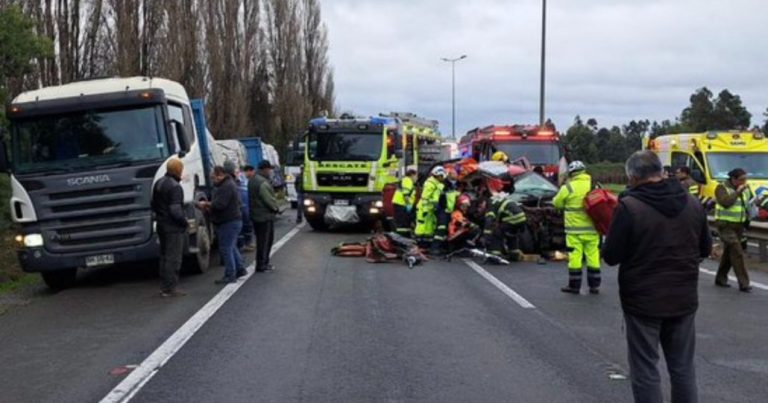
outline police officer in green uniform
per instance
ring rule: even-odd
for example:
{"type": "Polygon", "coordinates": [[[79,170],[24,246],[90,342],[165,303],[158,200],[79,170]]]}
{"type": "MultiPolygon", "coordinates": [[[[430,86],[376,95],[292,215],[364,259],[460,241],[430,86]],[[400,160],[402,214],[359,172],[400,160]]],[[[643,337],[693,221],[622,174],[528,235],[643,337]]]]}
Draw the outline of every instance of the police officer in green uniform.
{"type": "Polygon", "coordinates": [[[744,251],[746,244],[744,236],[745,231],[749,224],[749,214],[748,207],[753,197],[747,182],[747,174],[745,170],[738,168],[728,173],[728,180],[718,185],[715,191],[716,204],[715,211],[716,226],[724,247],[723,255],[716,276],[715,285],[723,287],[729,287],[728,280],[728,274],[732,266],[738,280],[740,290],[747,293],[752,290],[748,273],[746,269],[744,251]]]}
{"type": "Polygon", "coordinates": [[[416,196],[414,183],[418,175],[417,170],[410,168],[406,171],[406,176],[402,178],[394,194],[392,199],[394,210],[394,219],[396,227],[395,232],[402,236],[411,237],[412,212],[416,196]]]}
{"type": "Polygon", "coordinates": [[[683,188],[687,190],[690,194],[697,198],[699,197],[700,189],[700,185],[690,177],[691,173],[690,168],[686,167],[679,167],[676,171],[676,177],[680,182],[683,188]]]}

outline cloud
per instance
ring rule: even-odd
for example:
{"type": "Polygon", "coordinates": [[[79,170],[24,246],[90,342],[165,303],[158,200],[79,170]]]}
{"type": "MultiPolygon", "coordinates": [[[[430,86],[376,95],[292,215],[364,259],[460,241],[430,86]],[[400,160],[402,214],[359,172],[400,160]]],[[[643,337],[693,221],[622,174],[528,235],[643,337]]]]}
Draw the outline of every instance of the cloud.
{"type": "MultiPolygon", "coordinates": [[[[548,1],[547,114],[561,129],[569,126],[575,115],[597,118],[602,125],[622,124],[632,119],[670,119],[680,114],[693,90],[706,85],[716,93],[725,87],[740,95],[753,115],[753,123],[763,123],[762,114],[768,104],[768,53],[761,50],[768,37],[768,26],[763,22],[764,0],[732,0],[728,2],[709,0],[596,0],[548,1]]],[[[336,71],[337,99],[341,107],[363,115],[389,111],[411,111],[440,120],[443,133],[450,133],[451,103],[451,66],[439,59],[467,54],[469,58],[457,64],[457,135],[475,127],[496,123],[535,123],[538,119],[541,0],[327,0],[323,2],[324,17],[329,30],[331,61],[336,71]]]]}

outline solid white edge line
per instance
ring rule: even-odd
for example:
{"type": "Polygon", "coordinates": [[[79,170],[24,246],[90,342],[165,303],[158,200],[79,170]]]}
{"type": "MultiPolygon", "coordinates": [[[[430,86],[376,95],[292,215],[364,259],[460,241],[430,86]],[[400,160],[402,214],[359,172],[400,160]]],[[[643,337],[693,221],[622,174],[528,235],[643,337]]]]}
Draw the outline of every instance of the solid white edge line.
{"type": "MultiPolygon", "coordinates": [[[[753,281],[750,281],[750,285],[755,288],[768,291],[768,285],[753,281]]],[[[706,269],[706,268],[701,267],[699,268],[700,272],[713,276],[716,276],[717,272],[713,270],[706,269]]],[[[729,275],[729,279],[733,281],[737,281],[736,277],[732,275],[729,275]]]]}
{"type": "Polygon", "coordinates": [[[528,309],[535,309],[534,305],[489,273],[481,266],[472,260],[467,259],[463,259],[464,263],[466,264],[510,298],[523,308],[528,309]]]}
{"type": "MultiPolygon", "coordinates": [[[[152,353],[121,382],[102,399],[100,403],[124,403],[130,401],[143,387],[194,335],[250,278],[255,267],[252,263],[248,268],[249,274],[242,280],[224,287],[204,306],[189,319],[152,353]]],[[[296,226],[273,245],[269,255],[272,256],[303,228],[303,223],[296,226]]]]}

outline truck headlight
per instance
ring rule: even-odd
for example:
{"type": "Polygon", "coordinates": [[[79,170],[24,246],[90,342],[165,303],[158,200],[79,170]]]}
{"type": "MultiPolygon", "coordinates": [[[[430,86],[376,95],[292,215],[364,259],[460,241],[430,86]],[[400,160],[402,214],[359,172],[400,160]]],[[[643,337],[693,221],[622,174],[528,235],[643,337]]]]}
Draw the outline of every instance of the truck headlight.
{"type": "Polygon", "coordinates": [[[373,207],[369,209],[369,214],[374,215],[380,214],[380,209],[375,207],[373,207]]]}
{"type": "Polygon", "coordinates": [[[380,209],[384,207],[384,205],[383,201],[378,200],[378,201],[373,202],[373,207],[376,208],[380,209]]]}
{"type": "Polygon", "coordinates": [[[304,199],[303,203],[305,207],[313,206],[315,204],[314,200],[310,199],[304,199]]]}
{"type": "Polygon", "coordinates": [[[20,235],[15,238],[18,242],[21,236],[23,239],[23,245],[28,248],[42,247],[44,244],[43,236],[40,234],[30,234],[22,236],[20,235]]]}

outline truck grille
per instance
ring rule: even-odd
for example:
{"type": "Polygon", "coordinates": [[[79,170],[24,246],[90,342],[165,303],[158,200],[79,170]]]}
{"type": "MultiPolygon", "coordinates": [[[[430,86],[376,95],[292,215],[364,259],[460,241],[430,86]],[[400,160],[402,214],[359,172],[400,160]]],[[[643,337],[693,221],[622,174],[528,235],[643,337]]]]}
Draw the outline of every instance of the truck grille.
{"type": "Polygon", "coordinates": [[[40,208],[44,211],[42,215],[49,219],[42,229],[46,247],[52,253],[67,253],[97,251],[140,244],[150,239],[152,230],[152,219],[149,205],[151,178],[144,183],[128,185],[91,188],[74,191],[56,192],[41,196],[40,208]]]}
{"type": "Polygon", "coordinates": [[[356,173],[352,174],[346,173],[317,173],[317,180],[318,186],[325,187],[366,187],[368,184],[369,175],[366,173],[356,173]]]}

